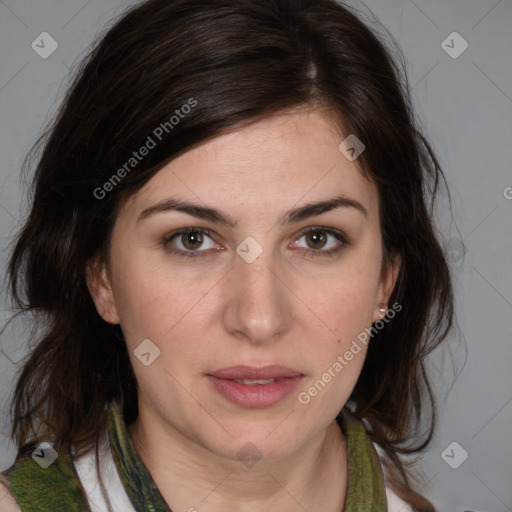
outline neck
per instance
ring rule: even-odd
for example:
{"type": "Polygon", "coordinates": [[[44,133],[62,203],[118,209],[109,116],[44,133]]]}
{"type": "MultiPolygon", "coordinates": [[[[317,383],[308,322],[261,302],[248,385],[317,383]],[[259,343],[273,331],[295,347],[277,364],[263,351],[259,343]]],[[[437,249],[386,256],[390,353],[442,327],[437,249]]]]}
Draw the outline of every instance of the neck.
{"type": "Polygon", "coordinates": [[[284,512],[302,510],[316,510],[320,508],[326,512],[340,512],[344,506],[347,488],[347,470],[346,441],[337,423],[333,421],[323,432],[299,450],[284,457],[268,460],[260,460],[250,467],[242,466],[240,462],[220,457],[170,427],[147,422],[142,411],[137,420],[128,427],[130,438],[140,458],[151,474],[163,497],[173,510],[193,510],[215,512],[230,510],[234,512],[251,512],[278,509],[284,512]],[[150,432],[146,425],[151,425],[150,432]]]}

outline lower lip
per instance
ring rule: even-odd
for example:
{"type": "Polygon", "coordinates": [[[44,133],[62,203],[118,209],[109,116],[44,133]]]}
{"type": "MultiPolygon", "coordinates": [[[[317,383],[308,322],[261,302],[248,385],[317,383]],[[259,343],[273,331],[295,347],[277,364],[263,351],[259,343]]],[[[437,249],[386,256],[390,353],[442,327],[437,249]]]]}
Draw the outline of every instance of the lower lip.
{"type": "Polygon", "coordinates": [[[208,374],[208,379],[218,393],[234,404],[244,407],[251,408],[262,408],[269,407],[279,402],[295,390],[303,378],[303,376],[292,377],[279,379],[267,384],[246,385],[230,379],[218,378],[208,374]]]}

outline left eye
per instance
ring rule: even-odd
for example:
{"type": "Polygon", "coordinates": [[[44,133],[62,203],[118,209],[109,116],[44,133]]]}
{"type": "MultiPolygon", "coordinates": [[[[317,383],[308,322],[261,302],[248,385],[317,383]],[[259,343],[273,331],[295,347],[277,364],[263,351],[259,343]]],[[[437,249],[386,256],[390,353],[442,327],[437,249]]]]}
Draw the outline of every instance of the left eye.
{"type": "Polygon", "coordinates": [[[316,227],[308,229],[303,232],[298,240],[305,239],[307,246],[301,246],[311,252],[317,252],[331,254],[339,251],[343,246],[348,244],[346,237],[340,232],[325,228],[316,227]]]}

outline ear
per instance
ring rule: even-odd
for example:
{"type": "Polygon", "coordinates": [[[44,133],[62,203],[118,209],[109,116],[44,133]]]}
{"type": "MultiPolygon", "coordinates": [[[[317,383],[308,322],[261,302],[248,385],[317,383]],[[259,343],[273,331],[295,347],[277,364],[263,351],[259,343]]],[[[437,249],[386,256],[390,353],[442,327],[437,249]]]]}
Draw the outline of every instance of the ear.
{"type": "Polygon", "coordinates": [[[387,312],[388,306],[388,302],[396,283],[400,269],[401,263],[401,256],[397,253],[392,253],[388,258],[387,262],[383,266],[380,279],[374,313],[372,322],[376,322],[382,319],[387,314],[379,309],[384,308],[387,312]]]}
{"type": "Polygon", "coordinates": [[[87,286],[99,314],[106,322],[113,324],[119,324],[119,319],[109,276],[107,266],[99,257],[95,257],[88,261],[86,267],[86,280],[87,286]]]}

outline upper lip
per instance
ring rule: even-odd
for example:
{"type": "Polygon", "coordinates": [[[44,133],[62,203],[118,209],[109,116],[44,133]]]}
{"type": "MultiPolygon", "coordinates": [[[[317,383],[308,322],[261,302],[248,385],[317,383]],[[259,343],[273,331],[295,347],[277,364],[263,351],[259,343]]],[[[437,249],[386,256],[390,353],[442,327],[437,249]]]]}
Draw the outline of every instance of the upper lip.
{"type": "Polygon", "coordinates": [[[241,379],[256,380],[299,377],[303,375],[301,372],[281,365],[275,365],[260,367],[254,367],[242,365],[223,368],[210,373],[208,374],[217,378],[228,379],[241,379]]]}

